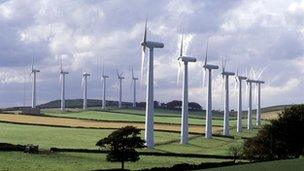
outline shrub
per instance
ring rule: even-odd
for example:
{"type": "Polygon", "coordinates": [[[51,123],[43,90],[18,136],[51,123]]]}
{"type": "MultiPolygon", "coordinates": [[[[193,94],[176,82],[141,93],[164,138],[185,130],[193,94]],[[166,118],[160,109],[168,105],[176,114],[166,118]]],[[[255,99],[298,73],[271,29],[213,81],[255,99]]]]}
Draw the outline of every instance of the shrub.
{"type": "Polygon", "coordinates": [[[286,159],[291,158],[297,158],[303,153],[304,143],[303,133],[304,129],[304,105],[297,105],[289,108],[285,108],[283,112],[279,114],[278,120],[272,120],[270,125],[265,125],[258,133],[256,137],[250,138],[245,141],[244,148],[244,153],[245,157],[253,161],[260,160],[286,159]]]}

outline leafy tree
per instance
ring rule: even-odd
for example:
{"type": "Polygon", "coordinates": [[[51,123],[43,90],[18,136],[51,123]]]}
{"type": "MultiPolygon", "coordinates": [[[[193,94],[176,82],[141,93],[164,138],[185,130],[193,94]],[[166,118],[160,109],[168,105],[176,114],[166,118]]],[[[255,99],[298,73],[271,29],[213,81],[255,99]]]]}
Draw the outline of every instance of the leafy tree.
{"type": "Polygon", "coordinates": [[[172,101],[167,103],[167,108],[172,109],[181,109],[182,103],[182,101],[174,100],[172,101]]]}
{"type": "Polygon", "coordinates": [[[132,126],[127,126],[118,129],[110,134],[109,136],[103,139],[99,140],[96,144],[96,146],[98,146],[107,150],[107,155],[106,157],[107,161],[114,162],[121,162],[121,168],[124,169],[124,162],[128,161],[135,162],[139,160],[139,153],[134,149],[137,148],[141,148],[145,147],[144,145],[145,141],[140,137],[140,129],[137,128],[132,126]]]}
{"type": "Polygon", "coordinates": [[[189,105],[189,109],[192,110],[196,110],[201,111],[202,109],[201,105],[199,105],[199,104],[195,102],[191,102],[187,105],[189,105]]]}
{"type": "Polygon", "coordinates": [[[257,136],[249,139],[245,141],[244,148],[244,154],[248,159],[253,160],[269,160],[278,159],[297,158],[303,153],[304,145],[303,130],[304,132],[304,105],[296,105],[289,108],[285,108],[283,112],[279,114],[278,120],[272,120],[270,125],[266,125],[258,132],[257,136]]]}

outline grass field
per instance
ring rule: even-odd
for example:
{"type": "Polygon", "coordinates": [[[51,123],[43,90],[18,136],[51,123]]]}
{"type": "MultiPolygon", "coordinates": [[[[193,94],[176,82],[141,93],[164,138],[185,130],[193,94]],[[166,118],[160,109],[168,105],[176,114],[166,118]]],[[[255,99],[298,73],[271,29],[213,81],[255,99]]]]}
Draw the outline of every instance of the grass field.
{"type": "MultiPolygon", "coordinates": [[[[111,110],[111,112],[93,111],[71,110],[66,111],[68,112],[62,112],[57,109],[46,109],[42,111],[47,115],[61,117],[88,119],[100,120],[109,121],[119,121],[145,122],[145,116],[143,110],[126,109],[121,109],[111,110]]],[[[173,111],[162,109],[163,110],[158,109],[158,111],[155,115],[154,119],[155,123],[165,123],[180,124],[181,117],[179,111],[173,111]]],[[[189,124],[198,125],[205,125],[205,114],[203,113],[195,112],[195,114],[190,114],[189,120],[189,124]]],[[[218,114],[213,117],[213,125],[222,126],[223,124],[223,117],[218,114]]],[[[236,117],[230,117],[230,121],[231,126],[236,125],[236,117]]],[[[244,113],[243,122],[246,125],[246,116],[244,113]]],[[[275,116],[273,115],[267,115],[267,119],[275,116]]],[[[267,123],[269,121],[261,121],[267,123]]],[[[255,117],[252,118],[255,119],[255,117]]]]}
{"type": "MultiPolygon", "coordinates": [[[[264,162],[248,164],[232,166],[227,167],[223,167],[211,169],[206,169],[209,171],[245,171],[243,170],[250,171],[294,171],[303,171],[304,169],[304,159],[302,158],[298,159],[284,160],[274,161],[264,162]]],[[[205,168],[204,170],[201,171],[205,171],[205,168]]]]}
{"type": "MultiPolygon", "coordinates": [[[[2,170],[22,171],[27,170],[27,171],[46,170],[60,170],[81,171],[88,170],[101,169],[120,168],[120,163],[110,163],[105,160],[105,154],[97,154],[75,153],[64,153],[42,154],[36,155],[26,154],[19,152],[4,152],[0,154],[1,159],[0,164],[2,170]]],[[[125,165],[126,169],[138,169],[156,167],[169,167],[175,164],[184,163],[189,163],[198,164],[204,162],[218,162],[225,161],[222,159],[212,159],[190,158],[166,157],[142,156],[140,160],[135,163],[127,162],[125,165]]]]}
{"type": "MultiPolygon", "coordinates": [[[[4,142],[16,144],[35,144],[44,150],[54,147],[65,148],[78,148],[97,149],[95,143],[100,139],[108,135],[116,128],[131,124],[143,128],[145,119],[143,110],[123,109],[113,109],[109,112],[92,110],[86,111],[75,109],[62,113],[57,109],[47,109],[42,112],[55,117],[40,117],[20,115],[0,115],[0,119],[8,119],[13,122],[25,122],[33,124],[37,124],[46,123],[54,126],[47,126],[29,125],[6,123],[0,122],[0,142],[4,142]],[[62,126],[72,126],[77,127],[82,126],[100,128],[108,128],[106,129],[78,128],[56,127],[53,125],[62,126]],[[66,118],[56,118],[58,117],[68,117],[66,118]]],[[[120,163],[109,163],[105,161],[105,154],[67,153],[59,153],[32,155],[16,152],[0,152],[0,170],[88,170],[104,168],[116,168],[120,167],[120,163]]],[[[228,155],[228,150],[231,145],[235,143],[243,143],[242,137],[251,137],[257,134],[258,128],[256,128],[252,131],[248,131],[244,128],[243,134],[237,134],[235,128],[235,122],[236,118],[232,116],[230,124],[232,128],[230,133],[235,138],[221,137],[215,137],[209,140],[204,138],[203,135],[190,135],[191,139],[187,145],[179,145],[180,134],[172,132],[155,131],[155,148],[151,150],[145,149],[140,151],[146,151],[184,153],[206,154],[215,155],[228,155]]],[[[224,161],[221,159],[212,159],[181,157],[164,157],[142,156],[140,161],[136,163],[127,163],[127,168],[132,169],[136,169],[156,167],[168,167],[180,163],[186,163],[219,162],[224,161]]],[[[162,110],[157,110],[155,118],[155,127],[164,130],[168,128],[178,131],[180,130],[180,115],[178,111],[162,110]]],[[[202,113],[191,113],[190,122],[191,126],[190,131],[197,127],[197,132],[203,133],[205,121],[202,113]]],[[[213,128],[221,130],[222,117],[218,114],[214,116],[213,124],[218,126],[213,128]]],[[[268,118],[276,116],[274,113],[267,113],[268,118]]],[[[246,118],[244,118],[244,125],[246,125],[246,118]]],[[[263,124],[268,123],[268,121],[263,121],[263,124]]]]}

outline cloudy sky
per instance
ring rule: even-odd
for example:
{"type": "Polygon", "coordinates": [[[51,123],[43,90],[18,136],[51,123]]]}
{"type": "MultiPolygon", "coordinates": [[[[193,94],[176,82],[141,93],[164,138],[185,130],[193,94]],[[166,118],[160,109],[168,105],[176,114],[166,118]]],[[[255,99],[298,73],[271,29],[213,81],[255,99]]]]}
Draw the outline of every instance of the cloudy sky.
{"type": "MultiPolygon", "coordinates": [[[[140,77],[141,59],[141,49],[140,44],[142,40],[145,18],[148,17],[148,39],[163,42],[166,48],[155,50],[155,100],[166,102],[175,99],[181,99],[181,84],[176,84],[178,67],[177,61],[180,35],[185,34],[185,47],[187,55],[197,57],[198,62],[189,64],[189,100],[198,102],[205,107],[206,89],[203,85],[203,71],[202,67],[206,43],[209,38],[209,63],[218,64],[227,56],[227,70],[235,71],[238,65],[241,74],[249,74],[254,77],[253,70],[256,74],[264,69],[261,79],[267,81],[262,90],[263,106],[267,106],[281,104],[302,103],[304,99],[304,48],[303,44],[304,32],[304,1],[268,0],[256,0],[252,1],[240,0],[223,1],[205,0],[200,1],[194,0],[151,0],[89,0],[85,1],[75,0],[0,0],[0,107],[23,105],[25,99],[26,105],[30,105],[31,97],[31,80],[29,76],[33,56],[35,60],[35,68],[42,70],[38,75],[38,103],[42,103],[59,98],[60,93],[59,84],[59,67],[61,57],[65,70],[70,72],[67,78],[67,98],[81,98],[81,73],[85,71],[92,74],[88,81],[89,90],[88,94],[89,98],[101,98],[101,84],[100,77],[103,65],[110,78],[108,84],[108,91],[109,99],[116,100],[118,92],[117,87],[118,80],[115,73],[115,69],[125,73],[123,100],[128,101],[132,100],[131,77],[131,68],[133,67],[136,75],[140,77]]],[[[220,108],[223,104],[220,69],[213,74],[214,83],[213,98],[215,108],[220,108]]],[[[234,78],[230,80],[232,108],[236,107],[236,94],[234,90],[234,78]]],[[[138,86],[139,100],[145,100],[145,84],[138,86]]]]}

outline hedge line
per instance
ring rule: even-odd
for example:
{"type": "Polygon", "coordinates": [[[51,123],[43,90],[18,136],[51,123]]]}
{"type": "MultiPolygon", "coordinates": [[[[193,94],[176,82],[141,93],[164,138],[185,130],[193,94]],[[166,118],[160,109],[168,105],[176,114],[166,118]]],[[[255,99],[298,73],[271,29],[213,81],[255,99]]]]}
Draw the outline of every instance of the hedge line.
{"type": "MultiPolygon", "coordinates": [[[[200,154],[184,153],[171,153],[153,152],[137,152],[141,155],[148,156],[167,156],[180,157],[184,157],[201,158],[208,158],[225,159],[233,159],[235,158],[231,156],[215,155],[200,154]]],[[[106,150],[92,149],[80,149],[62,148],[50,148],[50,151],[55,152],[71,152],[88,153],[107,153],[107,151],[106,150]]]]}

